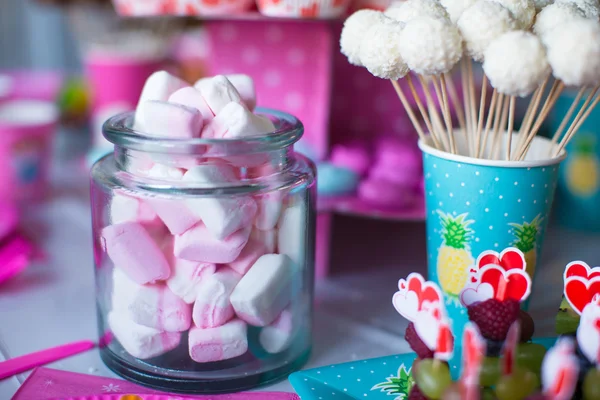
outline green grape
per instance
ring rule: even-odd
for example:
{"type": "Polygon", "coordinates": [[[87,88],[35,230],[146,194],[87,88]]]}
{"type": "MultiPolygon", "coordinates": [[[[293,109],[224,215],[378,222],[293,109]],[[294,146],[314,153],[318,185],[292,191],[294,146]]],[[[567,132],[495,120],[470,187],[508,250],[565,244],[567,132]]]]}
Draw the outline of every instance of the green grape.
{"type": "Polygon", "coordinates": [[[481,392],[480,400],[495,400],[497,399],[495,393],[493,389],[489,388],[483,388],[481,392]]]}
{"type": "Polygon", "coordinates": [[[439,361],[432,359],[423,359],[416,366],[415,381],[422,393],[430,399],[435,400],[441,399],[443,394],[446,389],[452,382],[448,365],[439,361]]]}
{"type": "Polygon", "coordinates": [[[580,318],[578,314],[573,310],[565,298],[563,298],[558,311],[555,321],[555,330],[558,335],[571,334],[575,333],[579,325],[580,318]]]}
{"type": "Polygon", "coordinates": [[[530,343],[522,343],[517,346],[516,354],[517,356],[517,364],[539,375],[541,372],[541,368],[544,357],[546,353],[546,348],[540,344],[530,343]]]}
{"type": "Polygon", "coordinates": [[[480,376],[480,385],[484,387],[489,387],[494,386],[497,382],[501,375],[500,365],[499,362],[499,358],[495,357],[486,357],[483,362],[481,371],[480,376]]]}
{"type": "Polygon", "coordinates": [[[534,373],[526,369],[519,367],[517,367],[511,375],[502,376],[496,385],[495,392],[499,400],[521,400],[525,399],[530,395],[538,388],[540,384],[538,376],[534,373]]]}
{"type": "Polygon", "coordinates": [[[443,400],[462,400],[463,398],[463,392],[461,384],[457,382],[455,382],[449,385],[444,392],[442,399],[443,400]]]}
{"type": "Polygon", "coordinates": [[[586,373],[583,383],[583,396],[584,400],[595,400],[600,399],[600,370],[593,368],[586,373]]]}

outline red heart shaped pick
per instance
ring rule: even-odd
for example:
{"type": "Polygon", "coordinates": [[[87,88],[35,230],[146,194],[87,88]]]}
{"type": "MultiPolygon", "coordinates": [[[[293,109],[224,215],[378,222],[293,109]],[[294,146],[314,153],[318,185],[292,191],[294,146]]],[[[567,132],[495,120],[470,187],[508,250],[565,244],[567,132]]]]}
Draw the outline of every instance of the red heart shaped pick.
{"type": "Polygon", "coordinates": [[[521,270],[512,270],[508,273],[505,273],[497,267],[493,266],[489,266],[482,271],[480,281],[483,283],[488,283],[494,288],[494,297],[498,300],[502,301],[508,299],[512,299],[520,302],[527,296],[530,290],[531,281],[525,272],[521,270]]]}
{"type": "Polygon", "coordinates": [[[595,277],[600,276],[600,267],[590,268],[588,264],[584,262],[580,261],[576,261],[569,263],[566,267],[564,275],[564,280],[574,276],[578,276],[589,280],[595,277]]]}
{"type": "Polygon", "coordinates": [[[565,283],[564,290],[565,297],[575,311],[581,315],[586,305],[589,304],[596,295],[600,294],[600,278],[597,277],[588,281],[584,278],[577,276],[569,278],[565,283]]]}
{"type": "Polygon", "coordinates": [[[418,301],[418,309],[421,310],[422,305],[425,300],[431,303],[440,302],[442,301],[442,297],[438,288],[434,283],[428,281],[424,281],[423,277],[419,274],[415,273],[411,273],[407,279],[407,285],[409,291],[413,291],[417,295],[418,301]]]}
{"type": "Polygon", "coordinates": [[[508,248],[499,254],[493,251],[489,251],[482,253],[478,259],[477,266],[480,269],[490,264],[497,265],[508,271],[514,269],[518,269],[525,270],[525,262],[523,254],[517,248],[508,248]]]}

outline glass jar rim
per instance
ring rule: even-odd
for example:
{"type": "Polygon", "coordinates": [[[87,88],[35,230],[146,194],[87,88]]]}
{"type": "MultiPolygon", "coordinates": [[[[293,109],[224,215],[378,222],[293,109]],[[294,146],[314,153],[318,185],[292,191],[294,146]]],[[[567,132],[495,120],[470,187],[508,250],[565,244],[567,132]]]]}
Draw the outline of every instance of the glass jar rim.
{"type": "Polygon", "coordinates": [[[266,134],[235,138],[200,138],[186,139],[157,137],[145,135],[140,131],[133,129],[134,111],[130,111],[118,114],[108,119],[103,125],[102,131],[105,138],[116,146],[132,150],[145,152],[160,153],[168,152],[172,154],[198,154],[205,153],[210,149],[216,148],[221,149],[210,153],[225,153],[229,154],[244,153],[259,153],[279,150],[291,146],[302,137],[304,130],[302,122],[291,114],[273,109],[258,107],[254,113],[267,117],[274,123],[276,130],[266,134]]]}

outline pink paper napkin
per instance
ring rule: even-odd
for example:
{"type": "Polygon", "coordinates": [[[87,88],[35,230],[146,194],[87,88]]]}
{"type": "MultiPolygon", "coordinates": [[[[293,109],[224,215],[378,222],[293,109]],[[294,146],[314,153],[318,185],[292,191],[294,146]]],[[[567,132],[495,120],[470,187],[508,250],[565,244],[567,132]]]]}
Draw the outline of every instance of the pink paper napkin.
{"type": "MultiPolygon", "coordinates": [[[[145,394],[168,395],[165,393],[142,387],[123,380],[101,377],[45,368],[38,368],[33,371],[11,400],[40,400],[82,398],[95,395],[100,396],[104,395],[133,394],[141,395],[145,394]]],[[[248,392],[235,394],[198,396],[186,395],[170,395],[177,399],[188,398],[206,400],[299,400],[298,396],[292,393],[272,392],[248,392]]]]}

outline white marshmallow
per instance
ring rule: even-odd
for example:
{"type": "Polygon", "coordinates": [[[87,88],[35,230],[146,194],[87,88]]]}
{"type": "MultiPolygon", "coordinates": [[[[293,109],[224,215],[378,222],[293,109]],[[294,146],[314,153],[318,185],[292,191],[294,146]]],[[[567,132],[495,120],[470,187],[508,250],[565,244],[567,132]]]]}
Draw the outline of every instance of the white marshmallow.
{"type": "Polygon", "coordinates": [[[250,240],[254,240],[262,242],[265,246],[265,251],[267,254],[271,253],[275,253],[277,248],[277,230],[275,229],[264,231],[257,229],[253,229],[250,235],[250,240]]]}
{"type": "MultiPolygon", "coordinates": [[[[256,213],[257,205],[251,197],[218,197],[214,197],[192,199],[186,202],[189,209],[196,215],[200,217],[208,230],[219,240],[224,239],[236,231],[251,224],[256,213]]],[[[189,169],[183,177],[183,181],[196,183],[200,187],[207,188],[221,186],[225,183],[237,181],[234,169],[226,164],[206,164],[189,169]]]]}
{"type": "Polygon", "coordinates": [[[156,213],[152,209],[152,208],[140,199],[129,196],[122,192],[116,191],[114,194],[110,204],[110,218],[111,224],[118,224],[124,222],[130,222],[150,223],[155,221],[157,217],[156,213]]]}
{"type": "Polygon", "coordinates": [[[185,171],[183,169],[169,166],[161,164],[154,164],[150,170],[147,173],[148,176],[153,178],[171,180],[181,180],[183,177],[185,171]]]}
{"type": "Polygon", "coordinates": [[[168,102],[182,105],[197,109],[202,115],[203,120],[205,123],[213,119],[214,115],[208,105],[206,101],[202,96],[199,90],[195,88],[190,86],[178,90],[169,97],[168,102]]]}
{"type": "Polygon", "coordinates": [[[215,117],[210,123],[206,125],[202,132],[202,137],[209,138],[233,138],[253,136],[270,133],[275,131],[275,127],[271,121],[265,117],[255,115],[242,104],[231,102],[226,105],[215,117]]]}
{"type": "Polygon", "coordinates": [[[266,254],[259,258],[238,284],[231,295],[231,303],[238,317],[252,325],[259,326],[269,325],[289,303],[291,296],[290,289],[292,277],[295,267],[288,256],[277,254],[266,254]]]}
{"type": "MultiPolygon", "coordinates": [[[[243,102],[247,108],[251,111],[256,107],[256,92],[254,83],[253,79],[249,76],[244,74],[233,74],[229,75],[225,75],[225,76],[235,88],[238,92],[243,102]]],[[[203,78],[197,81],[195,85],[202,85],[201,81],[207,81],[212,78],[203,78]]]]}
{"type": "Polygon", "coordinates": [[[191,307],[162,284],[140,285],[132,281],[120,269],[114,268],[113,273],[113,286],[112,299],[113,309],[127,316],[135,323],[162,331],[171,332],[180,332],[189,329],[191,322],[191,307]]]}
{"type": "Polygon", "coordinates": [[[189,332],[189,350],[190,358],[197,362],[202,363],[220,361],[237,357],[246,353],[248,349],[247,330],[247,325],[242,321],[237,319],[219,327],[205,329],[199,328],[192,328],[189,332]]]}
{"type": "Polygon", "coordinates": [[[258,209],[254,225],[258,230],[270,230],[274,229],[280,216],[282,208],[282,195],[279,191],[270,193],[254,197],[257,203],[258,209]]]}
{"type": "Polygon", "coordinates": [[[167,101],[170,95],[176,91],[189,85],[182,80],[172,75],[165,71],[157,71],[150,76],[146,81],[139,99],[138,106],[146,101],[151,100],[167,101]]]}
{"type": "Polygon", "coordinates": [[[135,323],[122,313],[111,311],[108,315],[108,324],[113,334],[127,352],[132,356],[141,359],[148,359],[165,353],[172,350],[178,346],[181,340],[181,334],[178,332],[164,332],[135,323]]]}
{"type": "Polygon", "coordinates": [[[186,304],[192,304],[196,299],[200,284],[210,277],[216,270],[216,265],[213,263],[206,263],[186,260],[177,258],[172,256],[172,272],[170,278],[165,282],[172,292],[183,300],[186,304]]]}
{"type": "Polygon", "coordinates": [[[218,115],[229,102],[242,103],[242,99],[239,93],[231,82],[224,75],[218,75],[211,78],[199,80],[194,86],[198,89],[214,115],[218,115]]]}
{"type": "Polygon", "coordinates": [[[297,321],[297,317],[295,318],[290,308],[286,308],[269,326],[263,327],[259,335],[259,341],[261,345],[267,352],[272,354],[279,353],[287,349],[291,344],[298,329],[297,321]]]}
{"type": "Polygon", "coordinates": [[[203,126],[202,116],[199,111],[193,108],[181,105],[155,100],[150,100],[139,104],[136,111],[135,122],[135,129],[146,135],[151,136],[168,138],[189,139],[199,137],[203,126]]]}
{"type": "Polygon", "coordinates": [[[278,242],[277,246],[279,254],[284,254],[290,257],[295,264],[299,267],[303,267],[305,262],[306,244],[306,234],[305,229],[307,222],[306,208],[303,202],[298,203],[288,207],[282,212],[278,225],[278,242]]]}
{"type": "Polygon", "coordinates": [[[234,289],[241,279],[242,276],[229,267],[221,267],[218,271],[201,282],[198,288],[196,300],[193,309],[193,320],[196,327],[203,328],[210,328],[223,325],[234,317],[234,311],[230,301],[230,296],[234,289]]]}

